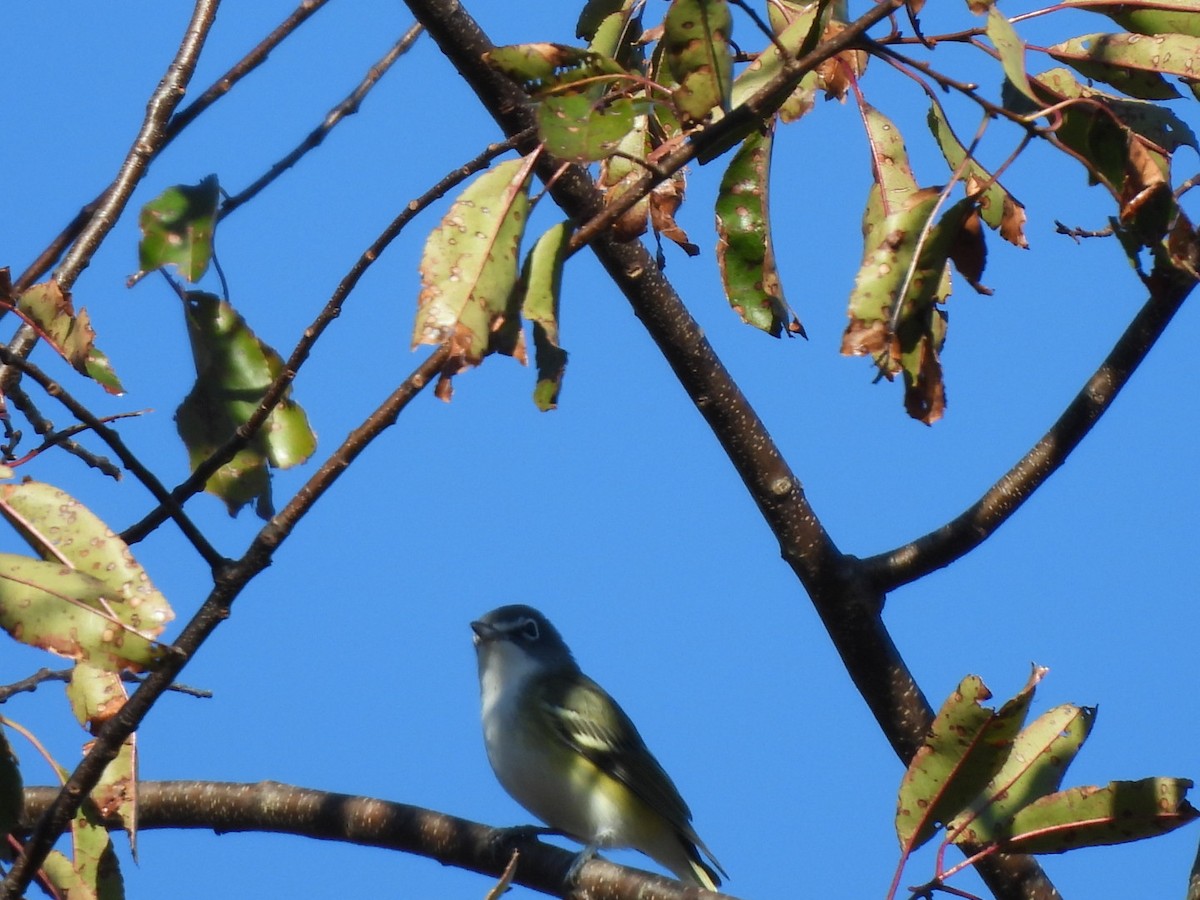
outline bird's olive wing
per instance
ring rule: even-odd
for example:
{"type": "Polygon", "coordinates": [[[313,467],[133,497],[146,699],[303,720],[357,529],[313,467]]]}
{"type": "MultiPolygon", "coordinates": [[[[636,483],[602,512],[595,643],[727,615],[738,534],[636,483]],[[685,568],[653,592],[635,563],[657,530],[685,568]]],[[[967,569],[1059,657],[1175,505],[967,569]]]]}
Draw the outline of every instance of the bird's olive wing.
{"type": "Polygon", "coordinates": [[[567,744],[609,775],[625,784],[640,798],[679,828],[690,832],[691,813],[670,778],[650,752],[631,720],[617,704],[599,685],[584,677],[573,685],[556,687],[548,684],[542,695],[543,707],[553,721],[556,734],[567,744]]]}

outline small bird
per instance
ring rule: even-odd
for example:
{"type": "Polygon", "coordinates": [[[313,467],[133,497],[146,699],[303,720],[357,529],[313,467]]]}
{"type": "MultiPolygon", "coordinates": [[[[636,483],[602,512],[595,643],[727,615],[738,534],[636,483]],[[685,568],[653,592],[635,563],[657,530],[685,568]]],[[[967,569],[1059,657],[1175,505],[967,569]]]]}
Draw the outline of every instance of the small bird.
{"type": "Polygon", "coordinates": [[[654,859],[682,880],[714,891],[727,875],[691,826],[691,813],[670,778],[648,749],[629,717],[599,685],[583,674],[558,631],[540,612],[526,605],[505,605],[471,623],[478,660],[485,745],[491,766],[502,786],[520,804],[553,829],[561,831],[587,845],[571,868],[573,878],[598,848],[632,847],[654,859]]]}

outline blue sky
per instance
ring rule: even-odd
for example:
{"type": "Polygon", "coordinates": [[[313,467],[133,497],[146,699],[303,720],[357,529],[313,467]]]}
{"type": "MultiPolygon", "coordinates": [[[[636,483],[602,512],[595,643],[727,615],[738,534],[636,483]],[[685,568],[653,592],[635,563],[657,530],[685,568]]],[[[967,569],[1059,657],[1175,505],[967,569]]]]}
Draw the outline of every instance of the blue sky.
{"type": "MultiPolygon", "coordinates": [[[[729,890],[740,897],[883,896],[895,864],[894,795],[903,771],[853,688],[811,608],[721,451],[624,301],[585,253],[566,270],[561,327],[571,358],[558,411],[539,414],[530,400],[534,373],[502,358],[460,377],[450,406],[423,395],[318,504],[185,673],[184,681],[214,691],[212,701],[166,696],[140,731],[143,779],[272,780],[399,800],[502,826],[529,821],[492,778],[482,747],[469,620],[502,603],[531,602],[558,624],[584,668],[624,704],[694,810],[696,828],[730,873],[729,890]]],[[[694,171],[681,223],[705,252],[693,261],[668,246],[668,273],[778,442],[840,548],[862,556],[886,550],[957,515],[1030,447],[1089,376],[1145,297],[1112,241],[1073,242],[1053,233],[1053,220],[1099,229],[1111,204],[1068,162],[1035,145],[1005,180],[1028,209],[1029,252],[989,239],[988,298],[957,282],[946,349],[947,417],[930,429],[904,416],[899,385],[873,384],[869,364],[837,355],[861,243],[859,220],[869,181],[868,158],[854,106],[828,103],[778,135],[772,215],[785,290],[811,339],[776,342],[738,323],[721,297],[710,217],[719,164],[694,171]]],[[[899,648],[936,707],[967,673],[979,673],[1002,701],[1025,683],[1031,662],[1049,666],[1034,712],[1065,702],[1099,705],[1097,725],[1066,783],[1200,773],[1192,640],[1197,623],[1192,520],[1200,498],[1194,467],[1194,346],[1200,324],[1187,305],[1108,415],[1036,497],[971,557],[890,596],[885,616],[899,648]]],[[[187,475],[171,415],[194,380],[179,303],[158,278],[125,290],[136,263],[136,208],[164,188],[216,172],[227,191],[240,191],[301,140],[410,24],[404,6],[333,2],[163,153],[75,291],[129,392],[117,400],[78,382],[42,347],[34,356],[100,413],[153,409],[120,430],[168,484],[187,475]]],[[[323,146],[220,227],[217,244],[235,304],[262,338],[286,354],[359,253],[408,201],[499,133],[425,38],[323,146]]],[[[0,261],[18,272],[116,172],[187,19],[185,5],[130,1],[119,6],[11,0],[0,8],[0,30],[10,37],[0,68],[10,138],[0,145],[4,198],[0,261]]],[[[138,867],[123,855],[129,897],[338,896],[395,885],[404,897],[482,897],[489,880],[408,856],[281,837],[145,832],[138,867]]],[[[409,351],[420,248],[446,204],[421,216],[368,274],[295,383],[327,455],[424,356],[409,351]]],[[[1194,827],[1152,842],[1044,860],[1065,897],[1181,896],[1197,842],[1194,827]]],[[[49,454],[22,471],[72,492],[119,531],[153,505],[134,479],[112,484],[72,460],[49,454]]],[[[193,83],[199,92],[289,12],[290,3],[263,0],[222,9],[193,83]]],[[[206,569],[169,525],[135,550],[184,621],[208,593],[206,569]]],[[[870,71],[864,89],[904,130],[922,184],[946,179],[924,127],[925,98],[891,73],[870,71]]],[[[572,39],[576,4],[470,4],[496,43],[572,39]]],[[[32,728],[69,765],[83,738],[54,685],[7,703],[4,713],[32,728]]],[[[238,556],[259,526],[248,511],[232,522],[216,499],[198,496],[188,509],[226,555],[238,556]]],[[[9,642],[0,656],[0,682],[9,683],[54,660],[9,642]]],[[[1018,136],[995,125],[982,156],[993,164],[1008,155],[1018,136]]],[[[276,476],[276,498],[285,499],[311,474],[312,466],[276,476]]],[[[30,782],[51,777],[32,750],[17,744],[30,782]]],[[[933,858],[918,855],[905,883],[924,880],[933,858]]],[[[531,232],[557,221],[553,210],[538,210],[531,232]]],[[[1175,164],[1186,176],[1196,162],[1184,149],[1175,164]]],[[[61,425],[68,418],[47,399],[41,408],[61,425]]]]}

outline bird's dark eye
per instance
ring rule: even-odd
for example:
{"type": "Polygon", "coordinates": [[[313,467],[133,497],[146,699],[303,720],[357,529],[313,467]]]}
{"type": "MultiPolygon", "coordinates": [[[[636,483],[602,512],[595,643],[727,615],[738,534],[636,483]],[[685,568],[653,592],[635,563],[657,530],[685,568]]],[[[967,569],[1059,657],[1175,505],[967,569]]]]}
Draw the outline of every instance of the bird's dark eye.
{"type": "Polygon", "coordinates": [[[525,640],[532,641],[537,641],[540,636],[538,625],[536,621],[532,619],[525,619],[519,624],[518,631],[525,640]]]}

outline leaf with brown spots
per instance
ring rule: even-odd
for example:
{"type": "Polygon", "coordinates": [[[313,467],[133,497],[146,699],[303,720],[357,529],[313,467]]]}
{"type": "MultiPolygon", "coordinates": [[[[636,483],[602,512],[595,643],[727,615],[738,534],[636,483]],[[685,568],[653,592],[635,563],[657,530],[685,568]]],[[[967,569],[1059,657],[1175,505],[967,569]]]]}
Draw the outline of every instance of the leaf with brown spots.
{"type": "Polygon", "coordinates": [[[764,133],[756,132],[747,137],[723,176],[716,204],[718,243],[716,252],[727,299],[743,321],[777,337],[783,333],[804,335],[803,328],[784,298],[773,251],[768,210],[769,174],[773,132],[769,129],[764,133]]]}
{"type": "Polygon", "coordinates": [[[897,802],[896,829],[902,850],[907,853],[922,845],[934,835],[939,824],[948,821],[978,795],[1004,764],[1012,750],[1012,742],[1022,728],[1037,685],[1048,670],[1035,667],[1028,682],[1021,692],[997,711],[981,704],[992,696],[978,676],[968,676],[945,702],[935,719],[925,740],[912,759],[902,781],[897,802]]]}
{"type": "Polygon", "coordinates": [[[678,85],[673,92],[672,100],[682,120],[687,124],[697,123],[705,119],[714,108],[729,110],[732,81],[732,55],[729,43],[733,22],[727,0],[673,0],[664,20],[663,48],[667,64],[678,85]]]}
{"type": "Polygon", "coordinates": [[[1133,781],[1114,781],[1103,787],[1093,786],[1077,787],[1045,796],[1028,805],[1015,815],[1000,843],[1000,849],[1005,852],[1041,854],[1060,853],[1080,847],[1113,845],[1149,838],[1175,830],[1195,820],[1200,814],[1186,798],[1186,793],[1194,785],[1190,779],[1156,777],[1133,781]]]}
{"type": "MultiPolygon", "coordinates": [[[[116,819],[127,832],[133,857],[137,860],[137,823],[136,732],[124,740],[117,755],[105,768],[98,783],[90,795],[101,815],[107,820],[116,819]]],[[[83,663],[76,663],[66,690],[72,710],[80,724],[94,734],[123,707],[127,699],[126,689],[118,674],[83,663]]],[[[91,741],[82,749],[85,754],[90,750],[91,741]]]]}
{"type": "Polygon", "coordinates": [[[1002,237],[1021,248],[1027,248],[1028,244],[1023,228],[1025,217],[1024,206],[1018,201],[973,158],[967,160],[967,150],[952,129],[940,104],[931,103],[926,122],[937,141],[950,170],[963,172],[969,194],[978,195],[982,217],[991,228],[999,230],[1002,237]]]}
{"type": "Polygon", "coordinates": [[[94,345],[95,337],[86,308],[74,312],[69,293],[63,292],[56,281],[52,280],[30,287],[17,298],[15,310],[27,322],[77,371],[95,380],[110,394],[122,394],[124,390],[105,354],[94,345]]]}
{"type": "Polygon", "coordinates": [[[527,157],[502,163],[475,179],[454,202],[438,227],[429,235],[420,265],[421,285],[413,337],[413,347],[423,344],[448,345],[452,352],[451,366],[444,372],[435,394],[447,400],[451,391],[448,379],[466,367],[476,365],[493,349],[493,335],[504,326],[518,275],[518,255],[529,208],[528,183],[537,157],[536,152],[527,157]]]}
{"type": "Polygon", "coordinates": [[[69,494],[49,484],[33,481],[0,485],[0,513],[43,560],[64,565],[93,577],[108,589],[108,599],[113,611],[124,624],[150,637],[158,637],[175,615],[165,597],[154,586],[126,543],[89,509],[69,494]]]}

